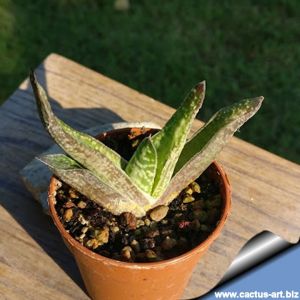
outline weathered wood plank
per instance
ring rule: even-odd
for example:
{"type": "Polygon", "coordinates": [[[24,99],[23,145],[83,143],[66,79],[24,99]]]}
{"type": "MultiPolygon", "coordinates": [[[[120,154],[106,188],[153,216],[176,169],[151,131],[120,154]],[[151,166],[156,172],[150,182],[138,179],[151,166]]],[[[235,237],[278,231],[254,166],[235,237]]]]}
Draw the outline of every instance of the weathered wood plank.
{"type": "MultiPolygon", "coordinates": [[[[3,233],[0,237],[0,292],[8,299],[54,299],[89,299],[83,290],[79,274],[72,257],[65,248],[49,218],[41,213],[41,208],[32,200],[32,196],[26,191],[17,173],[39,153],[47,149],[52,143],[41,125],[36,112],[31,90],[26,79],[17,90],[0,108],[0,199],[2,206],[0,213],[1,226],[3,233]]],[[[205,293],[216,285],[242,246],[252,237],[263,230],[269,230],[289,241],[295,243],[300,239],[300,166],[238,139],[234,139],[219,158],[229,175],[233,190],[233,200],[232,213],[221,235],[198,265],[183,297],[191,298],[205,293]]],[[[161,126],[173,114],[173,109],[108,78],[60,56],[52,54],[40,66],[37,73],[40,80],[47,89],[57,114],[76,128],[83,129],[106,123],[124,121],[151,121],[161,126]]],[[[199,128],[202,122],[196,121],[193,129],[199,128]]]]}

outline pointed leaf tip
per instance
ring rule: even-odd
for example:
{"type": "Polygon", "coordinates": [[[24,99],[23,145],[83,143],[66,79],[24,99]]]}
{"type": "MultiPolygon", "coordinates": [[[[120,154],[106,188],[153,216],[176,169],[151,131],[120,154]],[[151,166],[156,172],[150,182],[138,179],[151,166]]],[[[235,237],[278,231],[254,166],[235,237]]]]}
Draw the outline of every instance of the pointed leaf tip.
{"type": "Polygon", "coordinates": [[[38,88],[39,86],[35,72],[32,70],[30,70],[29,75],[30,82],[32,87],[35,94],[35,96],[38,92],[38,88]]]}
{"type": "Polygon", "coordinates": [[[153,141],[158,153],[157,157],[158,157],[157,171],[151,195],[157,198],[163,193],[170,181],[177,161],[183,148],[190,130],[192,123],[203,103],[205,95],[205,80],[195,85],[186,96],[183,102],[171,118],[166,124],[162,130],[153,137],[153,141]]]}
{"type": "Polygon", "coordinates": [[[264,97],[262,96],[260,96],[254,99],[258,99],[255,101],[257,101],[259,105],[261,105],[264,99],[264,97]]]}
{"type": "Polygon", "coordinates": [[[163,193],[171,179],[176,163],[183,147],[191,127],[191,124],[203,103],[205,92],[205,81],[202,81],[193,87],[186,96],[183,102],[166,124],[161,131],[155,134],[152,139],[153,145],[150,143],[143,143],[138,147],[145,147],[145,149],[139,149],[139,153],[148,153],[154,163],[154,150],[156,150],[157,156],[157,162],[152,164],[152,172],[144,173],[144,165],[136,162],[129,162],[131,167],[126,170],[133,181],[134,174],[143,174],[138,184],[145,183],[147,185],[139,187],[145,191],[150,191],[150,187],[152,197],[157,198],[163,193]],[[153,175],[155,176],[153,182],[153,175]]]}
{"type": "Polygon", "coordinates": [[[195,90],[196,90],[198,94],[200,94],[204,92],[205,92],[206,86],[206,81],[204,81],[206,80],[202,81],[197,84],[196,83],[195,90]]]}
{"type": "Polygon", "coordinates": [[[258,111],[264,98],[261,97],[250,99],[245,99],[221,109],[199,130],[193,136],[185,145],[178,160],[173,177],[167,189],[162,197],[160,198],[159,203],[166,205],[186,186],[192,181],[196,179],[211,163],[227,143],[236,130],[237,130],[258,111]]]}
{"type": "Polygon", "coordinates": [[[258,110],[260,107],[264,99],[264,97],[262,96],[258,96],[260,97],[252,98],[246,100],[244,101],[249,101],[247,102],[251,103],[252,110],[254,108],[258,110]]]}
{"type": "Polygon", "coordinates": [[[40,84],[39,84],[35,74],[32,70],[29,75],[30,81],[32,88],[34,96],[36,100],[37,107],[40,118],[42,123],[46,129],[49,125],[49,124],[54,117],[46,92],[40,84]]]}
{"type": "Polygon", "coordinates": [[[32,84],[34,81],[36,81],[36,77],[34,72],[33,69],[30,69],[29,73],[29,77],[32,84]]]}
{"type": "Polygon", "coordinates": [[[37,88],[38,84],[37,81],[36,76],[33,70],[30,70],[29,74],[29,78],[32,88],[34,92],[35,95],[36,93],[37,88]]]}
{"type": "Polygon", "coordinates": [[[151,196],[147,195],[143,192],[134,184],[123,170],[127,163],[120,155],[96,139],[86,134],[79,132],[66,124],[54,115],[52,110],[46,93],[42,87],[40,86],[33,73],[31,75],[31,80],[39,114],[42,122],[45,128],[58,145],[71,157],[95,175],[98,178],[106,184],[114,188],[122,191],[122,194],[126,194],[128,199],[137,203],[137,205],[146,206],[150,204],[154,201],[151,196]]]}

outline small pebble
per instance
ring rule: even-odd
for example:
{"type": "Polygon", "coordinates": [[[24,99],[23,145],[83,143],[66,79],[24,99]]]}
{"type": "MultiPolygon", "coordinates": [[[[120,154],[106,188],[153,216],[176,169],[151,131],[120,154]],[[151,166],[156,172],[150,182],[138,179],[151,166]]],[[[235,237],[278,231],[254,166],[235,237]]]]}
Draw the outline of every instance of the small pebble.
{"type": "Polygon", "coordinates": [[[90,222],[84,218],[82,214],[81,213],[78,217],[78,221],[83,225],[86,225],[90,222]]]}
{"type": "Polygon", "coordinates": [[[136,253],[139,253],[141,250],[140,245],[138,241],[134,239],[130,244],[133,249],[136,253]]]}
{"type": "Polygon", "coordinates": [[[153,230],[150,230],[150,231],[146,233],[146,237],[153,238],[160,235],[159,230],[157,229],[153,230]]]}
{"type": "Polygon", "coordinates": [[[186,203],[190,203],[196,200],[195,199],[195,198],[191,196],[187,195],[189,196],[185,196],[183,200],[183,203],[188,204],[186,203]]]}
{"type": "Polygon", "coordinates": [[[71,201],[67,201],[64,206],[66,208],[71,208],[75,206],[75,204],[71,201]]]}
{"type": "Polygon", "coordinates": [[[188,195],[192,195],[193,193],[193,189],[191,187],[187,187],[184,191],[184,193],[188,195]]]}
{"type": "Polygon", "coordinates": [[[139,219],[137,221],[136,227],[138,228],[145,225],[145,222],[143,220],[139,219]]]}
{"type": "Polygon", "coordinates": [[[99,246],[99,241],[98,243],[97,239],[93,238],[89,240],[86,242],[86,247],[90,248],[95,249],[99,246]]]}
{"type": "Polygon", "coordinates": [[[99,242],[99,245],[102,245],[108,242],[109,240],[109,229],[106,227],[105,227],[101,229],[97,229],[90,235],[93,237],[99,242]]]}
{"type": "Polygon", "coordinates": [[[188,210],[188,203],[181,203],[180,207],[181,211],[185,212],[186,211],[188,210]]]}
{"type": "Polygon", "coordinates": [[[83,209],[86,207],[86,204],[87,206],[86,202],[85,202],[81,200],[82,201],[78,201],[80,202],[76,205],[80,208],[83,209]]]}
{"type": "Polygon", "coordinates": [[[67,208],[69,209],[65,210],[63,217],[63,218],[65,222],[69,222],[73,216],[73,210],[71,208],[67,208]]]}
{"type": "Polygon", "coordinates": [[[84,233],[82,233],[79,237],[80,240],[83,240],[86,234],[84,233]]]}
{"type": "Polygon", "coordinates": [[[128,261],[130,261],[132,258],[133,250],[130,246],[126,246],[121,250],[121,254],[122,258],[128,261]]]}
{"type": "Polygon", "coordinates": [[[153,209],[150,214],[150,218],[154,221],[158,222],[165,218],[168,212],[169,208],[168,206],[160,205],[153,209]]]}
{"type": "Polygon", "coordinates": [[[70,188],[69,193],[70,198],[75,199],[73,198],[78,198],[78,194],[75,190],[71,189],[70,188]]]}
{"type": "Polygon", "coordinates": [[[175,239],[171,238],[168,235],[163,241],[161,245],[161,248],[164,250],[170,250],[176,246],[177,242],[175,239]]]}
{"type": "Polygon", "coordinates": [[[151,222],[150,220],[146,218],[144,222],[146,226],[150,226],[151,222]]]}
{"type": "Polygon", "coordinates": [[[111,229],[112,232],[115,233],[119,232],[120,230],[121,229],[117,226],[112,226],[111,229]]]}
{"type": "Polygon", "coordinates": [[[202,192],[201,191],[200,185],[196,182],[192,182],[190,185],[191,189],[192,187],[193,192],[198,193],[202,192]]]}
{"type": "Polygon", "coordinates": [[[129,229],[133,230],[136,229],[137,225],[137,221],[136,216],[129,212],[125,212],[120,215],[120,221],[123,226],[128,228],[129,229]]]}
{"type": "Polygon", "coordinates": [[[82,227],[81,231],[82,233],[86,233],[87,232],[89,228],[87,226],[83,226],[85,227],[82,227]]]}
{"type": "Polygon", "coordinates": [[[177,213],[174,215],[175,219],[179,219],[184,215],[181,213],[177,213]]]}
{"type": "Polygon", "coordinates": [[[157,257],[157,255],[153,250],[147,249],[145,252],[146,257],[149,259],[156,259],[157,257]]]}

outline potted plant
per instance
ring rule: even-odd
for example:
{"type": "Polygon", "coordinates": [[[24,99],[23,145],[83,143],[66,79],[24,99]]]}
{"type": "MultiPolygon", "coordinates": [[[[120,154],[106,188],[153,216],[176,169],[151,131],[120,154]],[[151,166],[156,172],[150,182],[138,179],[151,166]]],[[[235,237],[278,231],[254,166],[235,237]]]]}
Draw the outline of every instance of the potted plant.
{"type": "Polygon", "coordinates": [[[243,100],[220,110],[188,140],[188,135],[193,121],[204,100],[205,90],[205,82],[201,82],[194,87],[174,114],[160,131],[149,128],[128,128],[105,133],[95,138],[75,130],[54,115],[44,90],[37,82],[35,75],[31,73],[30,78],[41,120],[47,131],[66,154],[55,154],[38,157],[54,172],[49,189],[49,205],[51,215],[66,244],[75,258],[90,296],[95,299],[179,299],[197,262],[220,232],[228,215],[230,206],[230,187],[226,176],[219,164],[213,160],[237,129],[256,113],[261,105],[263,97],[243,100]]]}

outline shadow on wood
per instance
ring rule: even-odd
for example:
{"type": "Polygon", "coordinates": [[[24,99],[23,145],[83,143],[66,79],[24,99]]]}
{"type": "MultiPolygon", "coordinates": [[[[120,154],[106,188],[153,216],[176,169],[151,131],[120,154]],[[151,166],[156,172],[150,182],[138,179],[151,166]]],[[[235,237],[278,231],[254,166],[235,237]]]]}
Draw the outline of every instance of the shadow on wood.
{"type": "MultiPolygon", "coordinates": [[[[85,290],[79,271],[72,256],[64,245],[58,232],[49,217],[43,214],[40,206],[34,201],[32,197],[25,189],[19,177],[19,171],[38,154],[47,149],[53,142],[42,126],[37,114],[34,100],[29,82],[24,82],[24,89],[19,89],[10,97],[14,99],[14,107],[8,107],[4,117],[1,121],[1,153],[0,164],[2,167],[0,174],[1,186],[0,184],[1,196],[0,201],[3,208],[17,221],[20,226],[16,229],[12,228],[8,228],[11,222],[3,220],[4,224],[3,229],[10,240],[16,230],[25,230],[33,240],[30,245],[34,248],[33,256],[27,258],[27,266],[21,266],[29,276],[34,276],[34,266],[40,254],[37,254],[41,248],[78,286],[85,290]]],[[[124,121],[118,115],[107,109],[103,108],[81,109],[62,109],[61,105],[55,100],[50,98],[51,105],[58,116],[72,126],[80,130],[83,123],[87,127],[91,127],[100,123],[106,123],[108,119],[112,122],[124,121]],[[106,122],[101,122],[103,118],[106,122]]],[[[38,75],[38,80],[47,91],[47,83],[44,68],[39,68],[38,75]]],[[[18,255],[22,255],[22,250],[17,242],[11,246],[17,248],[10,250],[18,255]]],[[[53,288],[63,290],[69,288],[53,282],[53,288]]],[[[7,101],[2,107],[4,110],[10,105],[12,101],[7,101]]],[[[78,299],[78,293],[70,296],[78,299]]],[[[4,237],[1,244],[5,243],[4,237]]],[[[11,261],[6,262],[11,266],[11,261]]],[[[21,268],[17,265],[15,269],[21,268]]]]}

